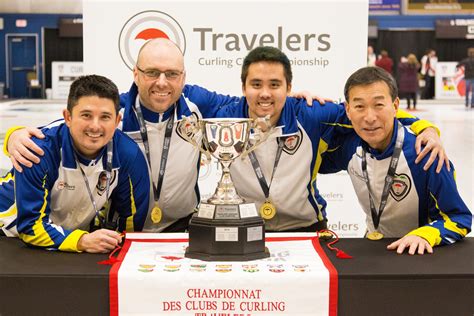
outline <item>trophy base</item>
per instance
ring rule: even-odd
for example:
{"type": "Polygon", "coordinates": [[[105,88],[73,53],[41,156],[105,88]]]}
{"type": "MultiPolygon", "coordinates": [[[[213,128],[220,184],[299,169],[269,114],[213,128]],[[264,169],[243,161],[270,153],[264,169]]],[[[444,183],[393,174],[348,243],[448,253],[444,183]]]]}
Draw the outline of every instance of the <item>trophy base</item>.
{"type": "Polygon", "coordinates": [[[264,221],[261,217],[256,216],[238,219],[212,219],[199,217],[196,213],[190,220],[189,229],[189,245],[185,252],[185,257],[207,261],[246,261],[266,258],[270,256],[269,250],[265,246],[265,225],[264,221]]]}

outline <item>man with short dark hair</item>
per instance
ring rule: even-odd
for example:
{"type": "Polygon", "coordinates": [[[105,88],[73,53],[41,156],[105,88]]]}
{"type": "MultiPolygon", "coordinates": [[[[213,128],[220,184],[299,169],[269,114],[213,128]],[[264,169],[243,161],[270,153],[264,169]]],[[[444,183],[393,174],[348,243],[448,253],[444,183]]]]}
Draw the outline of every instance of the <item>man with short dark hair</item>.
{"type": "Polygon", "coordinates": [[[395,118],[399,103],[396,81],[388,73],[381,69],[372,67],[367,67],[358,70],[350,76],[345,85],[344,92],[346,100],[345,108],[356,134],[337,138],[331,144],[332,150],[324,155],[321,171],[325,173],[347,169],[360,203],[366,215],[367,235],[368,239],[380,239],[384,237],[400,238],[386,248],[402,253],[406,248],[410,254],[422,254],[426,251],[431,253],[434,246],[451,244],[465,236],[471,230],[472,215],[460,196],[456,188],[454,167],[451,163],[451,171],[443,167],[440,174],[435,173],[434,166],[425,172],[420,165],[415,164],[416,154],[414,149],[415,137],[395,118]]]}
{"type": "Polygon", "coordinates": [[[4,177],[0,179],[0,222],[1,232],[8,236],[18,236],[29,245],[49,249],[77,252],[107,252],[112,250],[121,242],[122,236],[115,230],[141,231],[148,211],[149,187],[149,179],[145,160],[137,145],[116,128],[120,121],[118,89],[113,82],[103,76],[91,75],[78,78],[71,84],[67,107],[63,112],[65,123],[51,124],[44,132],[44,139],[31,139],[45,154],[39,163],[21,173],[12,170],[4,177]],[[108,218],[109,214],[116,214],[116,218],[108,218]]]}

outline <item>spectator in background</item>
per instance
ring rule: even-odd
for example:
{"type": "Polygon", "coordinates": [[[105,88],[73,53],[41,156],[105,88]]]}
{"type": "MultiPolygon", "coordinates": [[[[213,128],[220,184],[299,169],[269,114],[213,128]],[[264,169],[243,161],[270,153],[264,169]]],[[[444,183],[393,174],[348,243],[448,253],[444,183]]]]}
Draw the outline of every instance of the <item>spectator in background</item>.
{"type": "Polygon", "coordinates": [[[424,77],[425,82],[425,86],[423,90],[421,98],[424,99],[433,99],[435,92],[435,72],[436,66],[438,59],[437,59],[435,50],[431,49],[427,49],[426,53],[421,59],[421,73],[424,77]]]}
{"type": "Polygon", "coordinates": [[[407,109],[410,109],[411,104],[411,100],[413,100],[413,108],[415,111],[417,100],[417,95],[419,87],[418,80],[418,72],[420,68],[420,64],[414,54],[409,54],[407,58],[403,57],[402,56],[401,61],[398,66],[399,84],[399,90],[400,96],[405,97],[407,101],[407,109]]]}
{"type": "Polygon", "coordinates": [[[468,57],[459,62],[459,63],[456,67],[458,68],[463,66],[464,68],[465,91],[465,105],[467,109],[469,106],[469,95],[470,97],[470,107],[474,109],[474,47],[468,48],[468,57]]]}
{"type": "Polygon", "coordinates": [[[376,60],[377,59],[372,46],[368,46],[367,49],[367,66],[375,66],[376,60]]]}
{"type": "Polygon", "coordinates": [[[393,72],[393,61],[389,56],[387,51],[382,49],[380,57],[375,63],[375,65],[385,70],[389,73],[392,74],[393,72]]]}

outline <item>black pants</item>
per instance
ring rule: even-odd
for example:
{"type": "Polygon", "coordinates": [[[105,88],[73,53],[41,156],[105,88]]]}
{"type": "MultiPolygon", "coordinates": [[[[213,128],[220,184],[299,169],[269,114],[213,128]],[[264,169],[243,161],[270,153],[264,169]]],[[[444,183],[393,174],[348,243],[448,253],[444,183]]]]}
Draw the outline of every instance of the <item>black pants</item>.
{"type": "Polygon", "coordinates": [[[435,90],[435,77],[433,77],[426,75],[425,78],[425,86],[423,90],[422,97],[422,99],[432,99],[434,98],[435,90]]]}
{"type": "Polygon", "coordinates": [[[407,101],[407,108],[410,109],[411,104],[411,100],[413,100],[413,106],[414,110],[416,107],[417,99],[417,95],[414,91],[413,93],[405,93],[405,97],[407,101]]]}

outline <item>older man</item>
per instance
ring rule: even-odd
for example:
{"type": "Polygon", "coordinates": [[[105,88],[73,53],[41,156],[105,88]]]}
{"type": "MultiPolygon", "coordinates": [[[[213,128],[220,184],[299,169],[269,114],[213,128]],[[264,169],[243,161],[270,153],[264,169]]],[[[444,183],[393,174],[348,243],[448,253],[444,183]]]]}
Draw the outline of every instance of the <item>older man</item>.
{"type": "Polygon", "coordinates": [[[435,173],[434,166],[425,172],[416,162],[416,154],[414,148],[415,138],[395,117],[399,104],[396,82],[390,74],[378,68],[368,67],[359,70],[350,76],[345,85],[346,111],[357,135],[340,137],[332,142],[331,147],[338,148],[324,156],[321,171],[332,172],[344,169],[348,171],[360,203],[365,213],[368,230],[367,237],[376,240],[384,237],[401,238],[386,247],[402,254],[406,248],[410,254],[432,252],[434,246],[451,244],[465,236],[471,230],[472,215],[460,196],[456,188],[454,168],[451,163],[451,172],[446,168],[442,169],[440,174],[435,173]]]}

